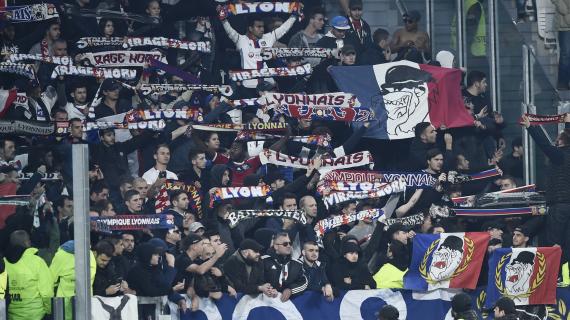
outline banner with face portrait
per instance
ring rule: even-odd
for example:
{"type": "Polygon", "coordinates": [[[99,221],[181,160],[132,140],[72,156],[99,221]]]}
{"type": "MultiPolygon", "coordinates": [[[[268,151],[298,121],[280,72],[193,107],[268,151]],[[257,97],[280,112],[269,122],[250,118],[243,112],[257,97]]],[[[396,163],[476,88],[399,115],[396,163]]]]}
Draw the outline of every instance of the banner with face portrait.
{"type": "Polygon", "coordinates": [[[419,234],[414,238],[413,245],[412,261],[409,270],[404,277],[404,288],[422,291],[429,291],[442,288],[458,288],[475,289],[490,236],[487,232],[468,232],[464,233],[419,234]]]}

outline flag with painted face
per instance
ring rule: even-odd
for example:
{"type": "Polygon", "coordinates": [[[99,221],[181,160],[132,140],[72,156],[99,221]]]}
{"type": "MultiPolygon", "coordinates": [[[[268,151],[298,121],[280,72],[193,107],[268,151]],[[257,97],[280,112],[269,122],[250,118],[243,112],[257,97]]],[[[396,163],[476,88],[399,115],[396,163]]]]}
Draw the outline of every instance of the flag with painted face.
{"type": "MultiPolygon", "coordinates": [[[[368,129],[365,136],[380,139],[397,139],[414,138],[414,127],[421,122],[429,122],[437,128],[444,126],[448,128],[453,128],[473,125],[473,118],[465,107],[460,89],[461,71],[457,69],[444,68],[407,61],[396,62],[364,66],[331,66],[330,73],[338,86],[343,92],[355,94],[363,107],[371,109],[374,113],[376,119],[368,129]]],[[[355,128],[362,125],[354,123],[355,128]]]]}
{"type": "Polygon", "coordinates": [[[462,288],[475,289],[490,235],[484,232],[468,232],[464,233],[418,234],[413,241],[413,251],[411,264],[409,270],[404,277],[404,288],[421,291],[429,291],[442,288],[462,288]]]}
{"type": "Polygon", "coordinates": [[[500,248],[495,250],[489,258],[489,273],[487,289],[487,298],[486,303],[487,307],[491,307],[500,297],[505,296],[511,298],[517,305],[556,304],[556,291],[561,255],[561,248],[557,247],[530,247],[528,248],[500,248]]]}

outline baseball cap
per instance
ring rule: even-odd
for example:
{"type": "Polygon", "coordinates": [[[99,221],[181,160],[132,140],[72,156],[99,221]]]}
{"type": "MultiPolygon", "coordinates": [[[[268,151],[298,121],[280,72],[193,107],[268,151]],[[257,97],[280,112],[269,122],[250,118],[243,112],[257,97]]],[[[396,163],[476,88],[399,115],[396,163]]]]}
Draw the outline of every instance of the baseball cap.
{"type": "Polygon", "coordinates": [[[200,222],[194,222],[190,224],[189,229],[190,232],[195,232],[199,229],[201,228],[205,229],[204,225],[200,222]]]}
{"type": "Polygon", "coordinates": [[[451,302],[453,312],[454,311],[457,313],[461,313],[466,312],[472,309],[472,301],[471,297],[467,294],[462,292],[454,296],[451,302]]]}
{"type": "Polygon", "coordinates": [[[490,310],[490,311],[497,307],[501,310],[505,312],[505,314],[516,314],[516,309],[513,300],[507,297],[502,297],[498,300],[497,300],[493,307],[490,310]]]}
{"type": "Polygon", "coordinates": [[[331,19],[331,26],[336,29],[341,30],[346,30],[350,29],[350,26],[347,18],[343,16],[335,16],[335,17],[331,19]]]}
{"type": "Polygon", "coordinates": [[[153,238],[148,241],[149,245],[150,244],[154,247],[158,249],[160,253],[164,252],[168,250],[168,246],[165,241],[159,238],[153,238]]]}
{"type": "Polygon", "coordinates": [[[101,91],[111,91],[116,90],[121,88],[121,86],[119,83],[112,79],[105,79],[102,84],[101,87],[101,91]]]}
{"type": "Polygon", "coordinates": [[[240,246],[240,250],[245,250],[249,249],[255,251],[255,252],[259,252],[263,251],[264,247],[256,241],[252,239],[245,239],[241,242],[240,246]]]}
{"type": "Polygon", "coordinates": [[[390,305],[386,305],[382,307],[382,309],[375,315],[379,318],[377,319],[386,320],[398,320],[399,318],[399,313],[397,309],[394,306],[390,305]]]}
{"type": "Polygon", "coordinates": [[[341,53],[344,55],[352,54],[356,54],[356,51],[353,45],[347,44],[341,48],[341,53]]]}
{"type": "Polygon", "coordinates": [[[530,232],[527,228],[523,226],[519,226],[514,229],[514,231],[517,231],[523,234],[528,237],[532,236],[531,235],[530,232]]]}
{"type": "Polygon", "coordinates": [[[188,245],[191,245],[199,243],[202,239],[201,237],[193,233],[191,233],[187,235],[185,239],[187,241],[188,245]]]}
{"type": "Polygon", "coordinates": [[[395,223],[391,225],[390,225],[388,229],[387,230],[387,236],[391,238],[393,234],[399,231],[403,231],[406,232],[409,230],[401,223],[395,223]]]}
{"type": "Polygon", "coordinates": [[[420,21],[421,17],[421,14],[419,12],[415,10],[410,10],[412,11],[408,11],[405,15],[404,13],[404,17],[406,17],[416,22],[420,21]]]}

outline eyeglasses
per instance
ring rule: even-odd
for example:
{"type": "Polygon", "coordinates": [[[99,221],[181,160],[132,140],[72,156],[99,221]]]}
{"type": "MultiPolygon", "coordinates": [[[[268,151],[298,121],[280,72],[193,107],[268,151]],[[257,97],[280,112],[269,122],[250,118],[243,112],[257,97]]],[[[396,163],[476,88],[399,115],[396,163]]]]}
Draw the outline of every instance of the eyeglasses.
{"type": "Polygon", "coordinates": [[[291,242],[285,242],[281,243],[276,243],[276,245],[281,245],[285,247],[287,247],[291,245],[291,242]]]}

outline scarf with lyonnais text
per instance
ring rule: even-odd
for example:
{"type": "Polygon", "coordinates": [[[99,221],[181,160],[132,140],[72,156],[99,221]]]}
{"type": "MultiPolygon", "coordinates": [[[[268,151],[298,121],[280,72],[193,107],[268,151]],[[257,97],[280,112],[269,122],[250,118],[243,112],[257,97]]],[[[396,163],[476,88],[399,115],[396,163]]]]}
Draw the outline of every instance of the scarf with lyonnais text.
{"type": "Polygon", "coordinates": [[[29,205],[31,200],[31,196],[29,195],[5,195],[0,197],[0,206],[5,205],[21,206],[25,206],[29,205]]]}
{"type": "Polygon", "coordinates": [[[110,46],[119,46],[125,49],[144,46],[166,48],[171,48],[185,50],[197,51],[207,53],[211,52],[211,46],[210,42],[198,41],[200,42],[189,41],[159,37],[113,37],[109,38],[103,37],[82,37],[75,43],[80,50],[87,47],[110,46]]]}
{"type": "MultiPolygon", "coordinates": [[[[56,129],[53,123],[43,122],[44,121],[24,120],[0,120],[0,133],[5,134],[27,135],[34,136],[34,135],[41,136],[47,136],[52,135],[56,133],[56,129]]],[[[66,121],[66,125],[69,126],[69,125],[66,121]]]]}
{"type": "Polygon", "coordinates": [[[375,120],[374,114],[370,109],[361,107],[348,108],[333,106],[318,106],[296,105],[289,105],[283,104],[274,108],[276,112],[291,118],[304,119],[308,119],[316,121],[331,121],[354,122],[363,122],[375,120]]]}
{"type": "MultiPolygon", "coordinates": [[[[325,147],[329,147],[331,139],[330,135],[326,134],[324,135],[319,135],[297,136],[289,136],[288,140],[310,145],[315,145],[325,147]]],[[[240,131],[237,135],[235,140],[239,141],[252,140],[256,141],[263,140],[279,139],[283,137],[283,136],[272,134],[265,134],[253,131],[240,131]]]]}
{"type": "Polygon", "coordinates": [[[159,229],[170,229],[175,227],[172,215],[160,214],[154,215],[120,215],[113,217],[91,217],[91,230],[99,232],[125,230],[159,229]]]}
{"type": "Polygon", "coordinates": [[[245,14],[274,13],[295,13],[299,15],[299,19],[303,18],[302,17],[301,7],[299,2],[245,2],[243,3],[232,3],[222,6],[219,13],[219,18],[223,20],[224,19],[230,16],[245,14]]]}
{"type": "MultiPolygon", "coordinates": [[[[369,151],[363,151],[336,158],[322,158],[322,163],[318,171],[322,174],[332,170],[363,166],[366,165],[373,166],[374,162],[372,156],[369,151]]],[[[301,169],[308,169],[309,164],[313,163],[314,159],[302,158],[288,155],[268,149],[266,149],[258,155],[262,164],[270,164],[301,169]]]]}
{"type": "Polygon", "coordinates": [[[268,107],[286,104],[296,105],[319,106],[323,105],[341,107],[349,108],[356,107],[360,107],[361,105],[359,101],[355,95],[348,93],[340,92],[336,92],[320,94],[312,94],[308,95],[304,94],[291,94],[268,92],[263,95],[259,100],[265,100],[268,107]]]}
{"type": "Polygon", "coordinates": [[[542,204],[538,206],[534,206],[515,208],[495,208],[491,209],[475,208],[455,208],[451,209],[455,212],[455,216],[480,217],[518,216],[523,215],[530,215],[534,216],[547,214],[548,208],[542,204]]]}
{"type": "MultiPolygon", "coordinates": [[[[534,192],[536,188],[536,184],[530,184],[532,185],[528,185],[520,187],[509,189],[499,191],[490,193],[489,194],[511,193],[524,192],[534,192]]],[[[472,195],[471,196],[467,196],[457,197],[451,199],[455,206],[463,207],[466,206],[473,206],[469,204],[475,201],[475,197],[476,196],[472,195]]]]}
{"type": "Polygon", "coordinates": [[[225,96],[231,96],[233,93],[233,89],[228,85],[217,85],[195,84],[181,84],[177,83],[175,84],[142,84],[140,87],[141,93],[144,95],[148,95],[152,93],[161,95],[172,91],[181,92],[191,90],[195,90],[206,91],[215,93],[219,93],[225,96]]]}
{"type": "Polygon", "coordinates": [[[154,111],[148,110],[132,110],[127,112],[125,116],[125,120],[127,123],[143,121],[156,120],[164,119],[165,120],[177,119],[190,120],[196,122],[203,122],[203,113],[196,109],[188,109],[186,110],[158,110],[154,111]]]}
{"type": "Polygon", "coordinates": [[[32,80],[36,80],[36,75],[32,64],[25,64],[5,62],[0,62],[0,72],[10,73],[19,75],[24,76],[32,80]]]}
{"type": "Polygon", "coordinates": [[[231,100],[225,99],[224,97],[219,101],[225,102],[234,108],[258,107],[260,107],[264,108],[265,106],[264,101],[260,98],[250,98],[231,100]]]}
{"type": "Polygon", "coordinates": [[[157,214],[162,212],[168,208],[171,205],[170,200],[169,193],[175,190],[181,190],[185,191],[188,195],[190,202],[189,207],[193,212],[197,213],[197,217],[201,219],[202,213],[202,198],[200,194],[200,189],[192,185],[187,185],[181,181],[171,180],[166,180],[159,192],[156,198],[155,205],[155,211],[157,214]]]}
{"type": "Polygon", "coordinates": [[[318,238],[322,238],[323,235],[340,226],[367,219],[372,221],[380,219],[385,216],[384,210],[375,208],[377,209],[370,209],[348,214],[333,216],[320,220],[315,224],[314,230],[318,238]]]}
{"type": "Polygon", "coordinates": [[[69,56],[45,56],[42,54],[13,54],[9,56],[10,62],[14,63],[22,61],[37,61],[61,65],[73,65],[73,58],[69,56]]]}
{"type": "Polygon", "coordinates": [[[354,200],[363,199],[379,198],[390,195],[396,193],[405,192],[406,188],[406,182],[402,179],[383,185],[378,188],[367,191],[344,191],[334,192],[327,195],[323,196],[323,202],[328,209],[330,206],[345,202],[354,200]]]}
{"type": "Polygon", "coordinates": [[[277,58],[304,57],[317,58],[339,58],[339,49],[321,48],[279,48],[274,47],[270,48],[262,48],[261,55],[264,60],[269,60],[277,58]]]}
{"type": "Polygon", "coordinates": [[[192,128],[197,130],[210,131],[234,132],[243,130],[250,131],[270,132],[275,131],[287,131],[287,123],[283,122],[268,122],[266,123],[258,123],[236,124],[230,124],[226,123],[218,124],[212,124],[192,125],[192,128]]]}
{"type": "Polygon", "coordinates": [[[165,56],[159,51],[104,51],[102,52],[89,52],[81,54],[81,58],[88,61],[91,66],[96,67],[143,67],[149,63],[150,59],[154,59],[162,62],[167,63],[165,56]]]}
{"type": "MultiPolygon", "coordinates": [[[[564,123],[564,120],[565,114],[557,115],[543,115],[531,114],[525,113],[524,115],[528,117],[531,126],[533,126],[552,123],[564,123]]],[[[522,119],[520,119],[519,122],[522,123],[522,119]]]]}
{"type": "Polygon", "coordinates": [[[302,224],[307,224],[307,219],[305,213],[305,211],[301,209],[293,210],[269,209],[263,210],[236,210],[229,213],[226,219],[229,221],[230,228],[233,228],[237,226],[239,222],[248,219],[259,217],[274,217],[294,220],[302,224]]]}
{"type": "Polygon", "coordinates": [[[262,78],[281,77],[297,76],[304,75],[308,75],[312,73],[312,66],[308,64],[298,66],[294,67],[282,67],[268,68],[256,69],[234,70],[230,70],[229,73],[230,79],[233,81],[239,81],[262,78]]]}
{"type": "Polygon", "coordinates": [[[100,78],[105,78],[132,80],[136,78],[137,71],[132,69],[118,68],[99,68],[91,67],[59,65],[55,67],[50,78],[54,79],[60,76],[70,75],[85,76],[100,78]]]}
{"type": "Polygon", "coordinates": [[[0,7],[0,15],[12,23],[21,23],[41,21],[47,20],[60,17],[54,4],[41,3],[43,4],[38,4],[19,6],[12,6],[0,7]]]}
{"type": "Polygon", "coordinates": [[[229,199],[244,199],[265,197],[269,196],[272,192],[271,187],[267,185],[262,186],[236,187],[223,187],[215,188],[214,194],[210,197],[210,207],[213,207],[213,202],[229,199]]]}

